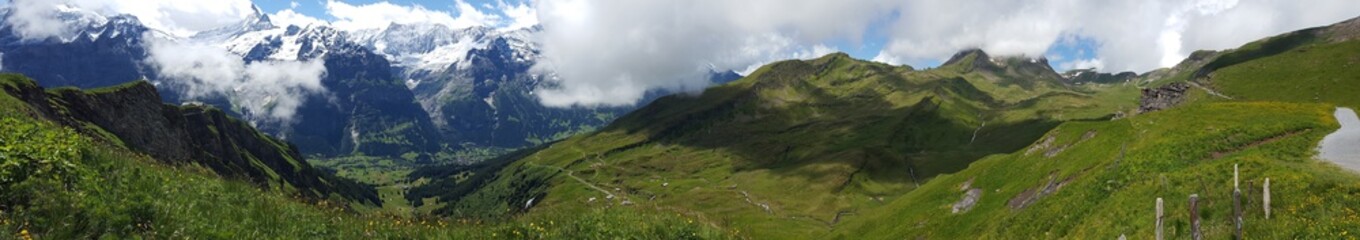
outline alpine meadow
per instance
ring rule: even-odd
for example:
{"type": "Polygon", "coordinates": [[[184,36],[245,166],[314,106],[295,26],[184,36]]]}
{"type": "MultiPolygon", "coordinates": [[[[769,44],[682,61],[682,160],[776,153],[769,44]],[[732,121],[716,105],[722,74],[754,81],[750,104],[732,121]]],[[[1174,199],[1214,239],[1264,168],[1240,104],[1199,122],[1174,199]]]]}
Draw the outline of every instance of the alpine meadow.
{"type": "Polygon", "coordinates": [[[1360,84],[1360,2],[1341,0],[1048,1],[802,0],[473,0],[351,1],[8,0],[0,8],[0,239],[1321,239],[1360,239],[1360,84]]]}

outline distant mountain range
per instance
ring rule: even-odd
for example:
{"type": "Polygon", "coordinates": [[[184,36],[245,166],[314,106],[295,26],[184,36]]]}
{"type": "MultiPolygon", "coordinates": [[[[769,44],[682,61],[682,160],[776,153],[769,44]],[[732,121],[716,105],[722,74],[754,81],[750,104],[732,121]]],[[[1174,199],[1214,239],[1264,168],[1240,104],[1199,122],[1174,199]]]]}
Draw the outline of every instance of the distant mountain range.
{"type": "MultiPolygon", "coordinates": [[[[324,25],[300,26],[278,26],[256,8],[256,14],[239,23],[185,37],[175,37],[144,25],[131,15],[104,16],[87,11],[65,10],[57,14],[73,32],[45,39],[26,39],[16,34],[12,24],[0,21],[0,51],[3,55],[3,71],[26,74],[46,87],[73,86],[84,88],[111,86],[139,79],[149,79],[164,91],[163,99],[171,103],[200,102],[214,105],[245,118],[262,130],[297,144],[304,152],[332,156],[355,154],[430,159],[435,152],[485,148],[516,148],[551,141],[601,126],[636,107],[551,108],[541,105],[533,92],[551,73],[531,73],[530,68],[537,62],[539,50],[529,37],[539,28],[506,31],[477,27],[456,30],[439,24],[395,24],[379,29],[343,31],[324,25]],[[307,96],[292,122],[279,122],[243,116],[241,103],[232,96],[189,96],[183,79],[160,76],[155,65],[147,63],[149,42],[154,41],[193,43],[222,48],[247,62],[324,60],[326,73],[321,81],[326,93],[307,96]]],[[[727,82],[741,77],[733,72],[713,73],[713,82],[727,82]]],[[[666,94],[658,91],[639,103],[643,104],[666,94]]],[[[4,8],[0,14],[7,17],[12,11],[4,8]]]]}

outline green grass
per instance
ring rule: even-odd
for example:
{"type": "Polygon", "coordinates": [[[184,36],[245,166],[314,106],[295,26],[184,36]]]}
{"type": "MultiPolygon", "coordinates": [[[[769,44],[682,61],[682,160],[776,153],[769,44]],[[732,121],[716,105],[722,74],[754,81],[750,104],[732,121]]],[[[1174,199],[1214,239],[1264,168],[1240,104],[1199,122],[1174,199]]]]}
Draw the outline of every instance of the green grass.
{"type": "MultiPolygon", "coordinates": [[[[1320,27],[1291,32],[1248,43],[1238,48],[1219,52],[1197,51],[1192,58],[1198,61],[1187,61],[1163,73],[1146,75],[1152,83],[1147,85],[1155,87],[1174,82],[1196,81],[1240,101],[1277,101],[1301,103],[1329,103],[1350,107],[1360,107],[1360,95],[1354,94],[1360,91],[1360,54],[1360,41],[1337,41],[1326,36],[1332,27],[1320,27]]],[[[1224,99],[1210,99],[1218,102],[1224,99]]]]}
{"type": "Polygon", "coordinates": [[[1317,141],[1336,128],[1329,105],[1270,103],[1204,103],[1113,122],[1068,122],[1050,133],[1055,146],[1071,145],[1053,157],[1022,152],[991,157],[975,163],[962,172],[941,176],[881,208],[852,218],[831,236],[846,239],[894,239],[923,237],[931,239],[998,238],[1034,239],[1039,238],[1102,239],[1126,235],[1133,240],[1153,237],[1153,202],[1159,197],[1166,199],[1168,239],[1188,238],[1187,195],[1200,194],[1206,239],[1230,238],[1232,165],[1241,165],[1247,235],[1252,238],[1277,239],[1321,239],[1356,238],[1348,230],[1360,229],[1360,183],[1360,177],[1312,158],[1317,141]],[[1070,179],[1062,188],[1022,209],[1013,208],[1008,203],[1026,190],[1042,188],[1052,176],[1059,182],[1070,179]],[[979,203],[970,211],[959,214],[951,213],[951,205],[963,198],[962,183],[972,180],[971,187],[983,190],[979,203]],[[1263,219],[1260,187],[1265,178],[1272,178],[1273,218],[1263,219]],[[1096,136],[1082,141],[1089,131],[1096,136]]]}
{"type": "Polygon", "coordinates": [[[434,180],[435,186],[455,185],[447,188],[476,188],[439,196],[447,205],[439,213],[459,218],[498,218],[520,214],[531,216],[546,211],[582,212],[619,206],[680,214],[754,238],[768,239],[804,238],[828,233],[839,219],[872,211],[887,201],[911,191],[937,174],[956,172],[987,155],[1012,152],[1024,147],[1064,120],[1101,118],[1135,107],[1137,88],[1125,85],[1066,86],[1052,79],[1023,83],[1013,72],[977,72],[948,68],[920,71],[851,59],[841,53],[813,60],[780,62],[763,67],[744,79],[709,89],[697,97],[665,97],[599,131],[574,137],[505,161],[505,168],[490,166],[455,169],[434,180]],[[525,213],[521,209],[531,198],[537,205],[525,213]]]}
{"type": "Polygon", "coordinates": [[[1260,100],[1308,103],[1332,103],[1349,107],[1360,107],[1360,76],[1360,47],[1360,41],[1347,41],[1349,42],[1318,44],[1294,48],[1282,53],[1236,64],[1217,70],[1212,80],[1216,88],[1220,89],[1224,94],[1245,100],[1260,100]]]}
{"type": "Polygon", "coordinates": [[[333,170],[336,176],[375,186],[379,196],[383,202],[382,206],[375,206],[360,204],[351,204],[352,208],[365,214],[400,217],[412,217],[418,214],[404,198],[405,188],[409,186],[419,186],[419,182],[405,181],[406,177],[417,166],[404,159],[395,159],[383,157],[356,156],[323,159],[319,158],[308,161],[313,165],[322,168],[333,170]]]}
{"type": "MultiPolygon", "coordinates": [[[[726,239],[732,235],[675,214],[633,209],[603,209],[587,212],[556,213],[551,212],[494,222],[480,222],[433,217],[383,213],[332,195],[327,199],[306,198],[304,190],[271,184],[267,187],[222,177],[200,164],[169,164],[132,151],[115,142],[92,139],[104,135],[79,132],[39,118],[37,112],[10,92],[0,95],[0,239],[102,239],[106,238],[169,239],[455,239],[607,239],[636,238],[659,239],[726,239]]],[[[389,171],[354,171],[345,174],[374,182],[393,182],[403,178],[400,168],[389,171]]],[[[22,88],[37,89],[32,81],[17,75],[4,75],[0,80],[7,92],[22,88]]],[[[254,133],[282,150],[286,143],[254,133]]],[[[368,158],[338,159],[336,164],[362,162],[368,158]]],[[[243,156],[261,168],[268,168],[252,156],[243,156]]],[[[87,94],[71,90],[54,90],[69,94],[87,94]]],[[[403,204],[400,194],[387,196],[403,204]]],[[[397,189],[384,189],[384,193],[401,192],[397,189]]],[[[306,163],[290,162],[295,168],[306,163]]],[[[245,124],[231,119],[230,124],[245,124]]],[[[331,182],[338,179],[328,178],[322,182],[331,182]]]]}
{"type": "Polygon", "coordinates": [[[510,222],[482,223],[432,218],[421,219],[359,214],[348,210],[344,201],[323,201],[308,205],[298,197],[280,192],[262,191],[250,184],[222,179],[209,170],[191,165],[172,167],[122,148],[94,142],[76,132],[25,116],[24,112],[6,111],[0,113],[0,172],[0,228],[0,236],[22,238],[21,233],[40,239],[131,238],[250,239],[359,239],[380,238],[460,239],[471,238],[491,239],[558,238],[584,239],[647,238],[724,238],[729,235],[679,216],[628,209],[607,209],[567,214],[547,213],[510,222]]]}

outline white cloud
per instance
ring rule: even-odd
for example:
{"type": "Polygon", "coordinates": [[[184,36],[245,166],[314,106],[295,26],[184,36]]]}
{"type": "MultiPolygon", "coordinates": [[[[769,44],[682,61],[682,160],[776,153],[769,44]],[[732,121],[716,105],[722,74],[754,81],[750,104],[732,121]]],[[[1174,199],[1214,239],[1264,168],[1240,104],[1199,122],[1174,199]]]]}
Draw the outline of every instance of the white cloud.
{"type": "Polygon", "coordinates": [[[1338,0],[1307,1],[1273,0],[1210,0],[1098,1],[1052,0],[1002,1],[961,0],[957,1],[906,1],[901,8],[901,16],[892,28],[891,41],[884,54],[910,60],[936,60],[946,58],[955,51],[965,48],[981,48],[996,55],[1017,55],[1040,56],[1065,35],[1074,34],[1100,42],[1096,54],[1108,71],[1145,71],[1178,63],[1193,50],[1232,48],[1253,40],[1297,29],[1334,23],[1360,14],[1360,1],[1338,0]]]}
{"type": "Polygon", "coordinates": [[[563,0],[538,2],[535,7],[545,30],[539,37],[544,57],[539,69],[557,70],[557,86],[537,91],[544,104],[555,106],[629,105],[646,91],[656,89],[682,90],[702,86],[699,80],[687,80],[708,67],[739,69],[766,61],[771,54],[787,58],[830,40],[857,42],[865,31],[882,31],[889,41],[874,60],[895,64],[941,61],[960,50],[978,47],[995,55],[1043,56],[1061,39],[1078,37],[1096,42],[1092,58],[1075,59],[1065,64],[1071,67],[1098,67],[1106,71],[1145,71],[1176,64],[1193,50],[1231,48],[1253,40],[1292,30],[1337,22],[1360,14],[1360,1],[1342,0],[1295,1],[1291,0],[1125,0],[1103,1],[1062,0],[1028,0],[1006,1],[978,0],[937,1],[928,0],[792,1],[763,0],[741,1],[699,0],[630,1],[626,0],[563,0]],[[880,29],[867,28],[886,21],[880,29]]]}
{"type": "Polygon", "coordinates": [[[199,31],[207,30],[237,22],[254,13],[251,2],[246,0],[185,1],[180,0],[14,0],[15,13],[6,20],[15,24],[18,32],[28,38],[43,38],[68,34],[70,30],[55,15],[58,11],[76,9],[108,16],[119,14],[129,14],[137,17],[145,25],[153,29],[157,29],[176,36],[188,36],[199,31]]]}
{"type": "Polygon", "coordinates": [[[291,123],[298,107],[303,103],[307,95],[326,92],[320,80],[326,73],[323,60],[296,62],[275,62],[267,61],[247,63],[238,56],[221,49],[206,45],[177,42],[148,37],[147,45],[149,57],[145,61],[157,70],[160,77],[174,80],[163,83],[181,89],[187,99],[193,99],[217,96],[224,96],[231,100],[233,105],[240,107],[247,119],[254,121],[291,123]]]}
{"type": "Polygon", "coordinates": [[[27,39],[41,39],[51,37],[61,37],[69,34],[70,29],[54,16],[57,12],[59,5],[52,2],[40,0],[16,0],[10,3],[12,8],[10,15],[4,20],[13,26],[13,31],[18,35],[27,39]]]}
{"type": "Polygon", "coordinates": [[[518,4],[508,4],[503,1],[498,1],[496,8],[504,17],[508,19],[505,23],[502,29],[507,30],[516,30],[531,27],[539,24],[538,14],[531,4],[526,4],[522,3],[518,4]]]}
{"type": "Polygon", "coordinates": [[[1060,63],[1057,70],[1062,71],[1078,69],[1095,69],[1099,70],[1104,69],[1104,65],[1101,59],[1082,59],[1073,61],[1060,63]]]}
{"type": "Polygon", "coordinates": [[[1309,27],[1328,25],[1347,19],[1360,16],[1360,1],[1346,0],[1323,0],[1301,1],[1275,0],[1242,0],[1235,7],[1215,14],[1193,16],[1185,27],[1182,40],[1186,52],[1198,49],[1220,49],[1233,48],[1264,37],[1309,27]]]}
{"type": "Polygon", "coordinates": [[[880,19],[893,8],[886,7],[897,0],[863,1],[853,4],[836,1],[811,1],[762,0],[740,1],[714,0],[673,0],[651,1],[617,0],[562,0],[537,2],[535,6],[544,30],[538,37],[542,46],[542,60],[536,69],[550,69],[556,72],[555,86],[535,91],[544,104],[551,106],[633,105],[646,91],[657,89],[684,91],[705,87],[709,82],[703,77],[709,70],[746,69],[752,65],[769,61],[773,58],[789,58],[801,52],[816,53],[816,46],[826,40],[841,38],[855,40],[863,34],[870,22],[880,19]]]}
{"type": "Polygon", "coordinates": [[[500,16],[483,12],[474,6],[462,0],[455,0],[455,8],[457,12],[457,17],[452,13],[444,11],[432,10],[419,5],[405,6],[384,1],[370,4],[354,5],[334,0],[328,0],[326,3],[327,13],[336,19],[331,25],[342,30],[376,29],[386,27],[391,24],[433,23],[446,25],[452,28],[463,28],[477,26],[496,26],[500,20],[500,16]]]}
{"type": "Polygon", "coordinates": [[[326,22],[322,20],[295,12],[294,9],[284,9],[269,15],[271,21],[277,26],[286,26],[293,25],[303,27],[311,25],[315,25],[326,24],[326,22]]]}

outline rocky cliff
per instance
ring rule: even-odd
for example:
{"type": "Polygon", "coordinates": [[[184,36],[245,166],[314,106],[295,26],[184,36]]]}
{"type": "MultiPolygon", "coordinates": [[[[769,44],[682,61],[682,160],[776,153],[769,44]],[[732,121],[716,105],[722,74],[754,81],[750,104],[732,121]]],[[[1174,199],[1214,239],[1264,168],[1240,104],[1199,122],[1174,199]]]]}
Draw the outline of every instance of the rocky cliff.
{"type": "Polygon", "coordinates": [[[266,189],[295,189],[298,195],[311,199],[324,199],[334,195],[364,203],[381,204],[373,187],[336,177],[309,165],[295,146],[264,134],[242,121],[230,117],[222,111],[211,107],[193,105],[177,106],[162,104],[160,95],[154,86],[144,80],[111,87],[84,91],[73,88],[60,88],[45,91],[33,81],[18,75],[0,75],[5,93],[27,103],[35,115],[72,128],[88,136],[143,153],[168,164],[203,166],[226,178],[247,181],[266,189]]]}

